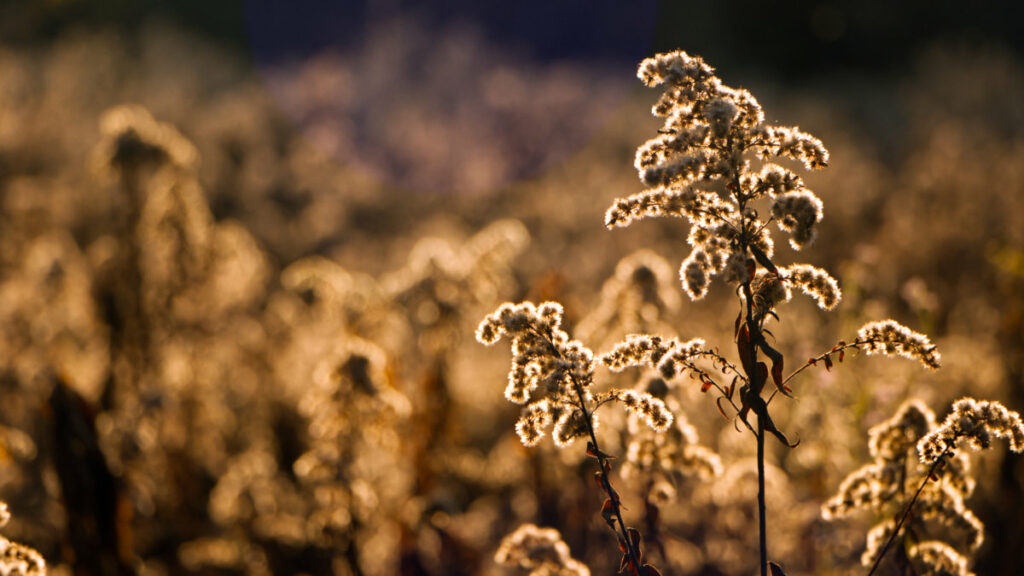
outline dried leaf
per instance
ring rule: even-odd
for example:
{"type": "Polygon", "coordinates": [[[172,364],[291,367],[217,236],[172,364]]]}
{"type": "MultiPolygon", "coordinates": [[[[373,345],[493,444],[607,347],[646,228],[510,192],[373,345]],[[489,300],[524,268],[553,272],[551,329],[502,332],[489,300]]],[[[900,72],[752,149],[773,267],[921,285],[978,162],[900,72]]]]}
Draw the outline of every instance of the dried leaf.
{"type": "Polygon", "coordinates": [[[824,357],[825,367],[826,365],[826,370],[830,372],[833,365],[833,361],[831,359],[829,355],[825,355],[824,357]]]}
{"type": "Polygon", "coordinates": [[[756,374],[756,370],[754,352],[751,342],[751,337],[748,325],[745,323],[741,326],[737,340],[737,347],[743,369],[748,375],[752,375],[756,374]]]}
{"type": "Polygon", "coordinates": [[[638,560],[641,565],[644,561],[644,555],[641,548],[642,538],[638,530],[627,526],[627,533],[633,546],[633,550],[639,555],[638,560]]]}
{"type": "Polygon", "coordinates": [[[615,516],[614,505],[611,498],[606,498],[601,510],[601,514],[608,525],[613,529],[615,529],[615,516]]]}
{"type": "Polygon", "coordinates": [[[661,572],[650,564],[644,564],[641,568],[641,576],[661,576],[661,572]]]}
{"type": "Polygon", "coordinates": [[[625,509],[625,506],[622,506],[621,499],[617,491],[612,487],[609,482],[608,487],[610,492],[609,497],[614,500],[615,504],[624,509],[625,509]]]}
{"type": "Polygon", "coordinates": [[[783,375],[784,357],[780,354],[778,358],[777,363],[773,358],[773,362],[771,370],[772,377],[776,387],[788,396],[788,391],[783,383],[783,375]]]}
{"type": "Polygon", "coordinates": [[[641,535],[637,529],[631,527],[627,527],[627,533],[632,543],[636,549],[639,549],[642,539],[641,535]]]}
{"type": "Polygon", "coordinates": [[[758,345],[762,351],[768,356],[772,363],[771,373],[773,381],[777,389],[785,395],[790,396],[788,389],[783,384],[784,357],[782,353],[776,350],[765,342],[763,337],[758,345]]]}
{"type": "Polygon", "coordinates": [[[728,420],[729,418],[726,414],[721,404],[721,402],[723,398],[719,396],[716,400],[716,405],[722,417],[728,420]]]}
{"type": "Polygon", "coordinates": [[[763,362],[759,362],[757,366],[758,370],[757,375],[758,373],[756,389],[759,393],[763,388],[764,384],[767,380],[769,371],[767,365],[763,362]]]}
{"type": "Polygon", "coordinates": [[[602,458],[608,460],[615,459],[615,456],[605,453],[601,451],[595,447],[592,441],[588,441],[587,446],[586,454],[594,458],[602,458]]]}
{"type": "Polygon", "coordinates": [[[767,254],[755,245],[749,245],[750,249],[758,263],[771,273],[778,275],[778,270],[768,257],[767,254]]]}

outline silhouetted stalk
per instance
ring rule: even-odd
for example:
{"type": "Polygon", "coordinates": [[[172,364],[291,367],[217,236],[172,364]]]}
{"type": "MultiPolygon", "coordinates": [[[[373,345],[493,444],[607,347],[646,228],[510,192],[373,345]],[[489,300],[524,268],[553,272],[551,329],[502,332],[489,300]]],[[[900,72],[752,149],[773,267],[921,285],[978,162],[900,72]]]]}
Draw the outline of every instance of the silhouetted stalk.
{"type": "MultiPolygon", "coordinates": [[[[599,464],[598,479],[611,504],[612,512],[617,524],[616,532],[619,538],[625,543],[627,559],[634,569],[636,574],[640,574],[641,565],[639,553],[635,548],[627,530],[621,511],[618,494],[613,488],[607,472],[610,468],[607,458],[600,448],[594,428],[592,412],[587,408],[585,395],[581,384],[570,371],[569,376],[576,394],[593,450],[592,456],[596,458],[599,464]]],[[[546,340],[554,352],[560,359],[564,359],[558,349],[545,333],[534,331],[546,340]]]]}
{"type": "Polygon", "coordinates": [[[760,557],[760,572],[762,576],[767,576],[767,554],[766,531],[766,508],[764,450],[764,424],[761,417],[758,417],[757,450],[758,492],[759,539],[760,557]]]}
{"type": "MultiPolygon", "coordinates": [[[[758,424],[756,433],[757,449],[758,501],[759,559],[759,571],[762,576],[768,575],[767,551],[766,506],[764,452],[765,418],[768,410],[765,405],[765,413],[757,415],[758,424]]],[[[749,336],[746,350],[741,350],[740,355],[746,354],[753,372],[746,368],[751,397],[760,397],[764,383],[757,371],[758,343],[761,337],[760,328],[754,318],[753,303],[753,294],[749,277],[741,286],[745,301],[746,315],[745,323],[749,336]]],[[[747,235],[747,221],[744,215],[746,200],[741,191],[739,172],[734,169],[731,179],[731,183],[741,216],[740,243],[744,253],[748,252],[750,243],[747,235]]],[[[733,149],[733,139],[729,137],[729,148],[733,149]]]]}
{"type": "Polygon", "coordinates": [[[576,379],[572,377],[573,386],[579,400],[580,406],[594,452],[593,456],[598,460],[599,466],[598,478],[611,503],[613,515],[617,522],[619,538],[625,543],[628,559],[634,568],[637,574],[641,574],[640,567],[639,554],[630,538],[622,516],[617,493],[613,488],[607,472],[610,468],[604,453],[600,449],[593,425],[591,412],[587,409],[582,387],[576,379]]]}
{"type": "Polygon", "coordinates": [[[925,476],[921,484],[910,501],[905,507],[900,520],[876,558],[868,574],[870,576],[874,574],[888,550],[899,534],[903,526],[910,515],[912,508],[918,499],[923,490],[941,464],[945,461],[945,458],[949,452],[947,448],[932,464],[925,476]]]}

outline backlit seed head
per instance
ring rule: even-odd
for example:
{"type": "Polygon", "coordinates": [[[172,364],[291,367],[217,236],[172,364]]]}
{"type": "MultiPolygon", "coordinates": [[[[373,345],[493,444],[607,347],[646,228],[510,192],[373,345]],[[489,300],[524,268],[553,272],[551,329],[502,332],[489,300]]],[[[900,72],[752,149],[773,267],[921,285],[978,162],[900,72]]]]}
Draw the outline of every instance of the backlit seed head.
{"type": "Polygon", "coordinates": [[[501,565],[514,566],[529,571],[530,576],[591,576],[588,568],[571,557],[569,548],[557,530],[552,528],[541,528],[533,524],[523,524],[512,533],[505,536],[495,554],[494,561],[501,565]]]}
{"type": "Polygon", "coordinates": [[[897,355],[917,360],[927,367],[937,369],[940,365],[941,356],[927,336],[913,331],[891,319],[882,321],[877,321],[866,324],[859,330],[857,340],[869,354],[897,355]]]}
{"type": "Polygon", "coordinates": [[[979,401],[972,398],[962,398],[954,403],[952,411],[939,427],[933,430],[916,444],[922,460],[926,464],[931,464],[943,454],[951,455],[957,453],[959,441],[963,440],[976,449],[988,449],[995,438],[1004,438],[1008,440],[1011,451],[1019,453],[1024,450],[1024,425],[1019,414],[1009,410],[997,401],[979,401]]]}
{"type": "MultiPolygon", "coordinates": [[[[631,196],[616,199],[606,213],[605,222],[609,228],[627,226],[639,218],[673,216],[687,219],[692,229],[688,240],[693,249],[678,268],[681,285],[692,301],[704,298],[715,276],[722,274],[727,282],[744,282],[749,278],[744,269],[749,256],[772,257],[774,245],[766,223],[758,218],[753,200],[770,199],[772,216],[782,230],[789,233],[791,245],[798,250],[813,241],[823,214],[822,201],[791,170],[765,160],[781,157],[802,162],[808,170],[827,166],[828,152],[818,139],[793,127],[767,125],[762,107],[749,91],[724,85],[701,59],[679,51],[657,55],[642,62],[637,75],[648,86],[663,86],[663,92],[653,111],[665,121],[658,135],[638,147],[635,164],[640,179],[647,189],[631,196]],[[763,161],[758,168],[751,163],[755,157],[763,161]]],[[[838,300],[839,290],[825,285],[811,292],[823,307],[831,309],[838,300]]],[[[762,300],[763,313],[782,300],[780,292],[762,300]]],[[[775,265],[764,265],[774,271],[775,265]]]]}

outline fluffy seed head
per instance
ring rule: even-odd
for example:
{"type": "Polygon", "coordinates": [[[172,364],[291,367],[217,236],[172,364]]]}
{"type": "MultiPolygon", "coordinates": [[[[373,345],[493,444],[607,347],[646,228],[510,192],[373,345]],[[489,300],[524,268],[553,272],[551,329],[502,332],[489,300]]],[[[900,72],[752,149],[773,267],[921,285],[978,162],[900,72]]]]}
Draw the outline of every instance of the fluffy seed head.
{"type": "Polygon", "coordinates": [[[815,300],[820,308],[831,311],[841,300],[842,294],[837,281],[824,270],[807,264],[795,264],[781,269],[786,283],[791,286],[800,288],[802,292],[815,300]]]}
{"type": "Polygon", "coordinates": [[[823,205],[821,200],[811,191],[803,189],[783,193],[775,196],[772,206],[772,214],[777,221],[780,229],[790,233],[790,244],[795,250],[799,250],[813,241],[817,232],[817,224],[823,219],[823,205]]]}
{"type": "Polygon", "coordinates": [[[612,390],[613,397],[624,405],[632,413],[641,419],[653,430],[657,432],[663,432],[672,424],[674,417],[672,413],[666,406],[664,402],[648,393],[635,390],[612,390]]]}
{"type": "Polygon", "coordinates": [[[557,530],[552,528],[541,528],[533,524],[524,524],[504,538],[495,554],[494,559],[498,564],[513,566],[529,571],[530,576],[591,576],[588,568],[571,557],[569,548],[557,530]]]}
{"type": "MultiPolygon", "coordinates": [[[[764,112],[754,96],[744,89],[725,86],[702,60],[681,52],[670,52],[642,61],[637,75],[647,86],[663,86],[663,92],[653,112],[665,120],[658,134],[638,148],[635,163],[640,179],[649,189],[625,198],[618,198],[606,212],[605,223],[609,228],[623,227],[640,218],[670,216],[686,218],[692,227],[688,242],[694,247],[678,271],[684,291],[695,301],[705,296],[714,277],[723,272],[727,282],[744,282],[749,276],[744,274],[748,248],[771,259],[774,245],[767,227],[758,217],[750,201],[764,198],[772,200],[772,212],[781,229],[790,233],[792,247],[799,249],[812,241],[822,217],[822,201],[790,170],[766,161],[758,168],[751,166],[753,156],[764,160],[780,157],[800,161],[809,169],[825,167],[829,155],[820,140],[796,128],[766,125],[764,112]],[[739,206],[743,205],[747,212],[740,214],[739,206]]],[[[838,290],[825,285],[814,292],[822,306],[830,309],[838,299],[838,290]]]]}
{"type": "Polygon", "coordinates": [[[931,464],[943,454],[951,455],[957,452],[959,440],[965,440],[975,449],[988,449],[995,438],[1007,438],[1011,451],[1019,453],[1024,450],[1024,425],[1018,412],[1009,410],[997,401],[979,401],[972,398],[963,398],[954,403],[952,411],[940,426],[921,439],[917,446],[922,460],[925,464],[931,464]]]}
{"type": "Polygon", "coordinates": [[[877,353],[888,355],[897,355],[917,360],[927,367],[934,369],[939,368],[941,357],[935,346],[925,335],[915,332],[893,320],[892,319],[867,323],[858,332],[857,342],[862,345],[869,355],[877,353]]]}

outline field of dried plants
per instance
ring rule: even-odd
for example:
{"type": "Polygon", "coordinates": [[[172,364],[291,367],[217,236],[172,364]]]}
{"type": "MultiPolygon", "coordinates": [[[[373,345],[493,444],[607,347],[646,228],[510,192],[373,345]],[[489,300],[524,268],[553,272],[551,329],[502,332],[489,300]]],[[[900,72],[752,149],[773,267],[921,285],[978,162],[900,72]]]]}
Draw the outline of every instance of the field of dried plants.
{"type": "MultiPolygon", "coordinates": [[[[735,574],[867,574],[889,536],[896,534],[876,574],[1017,574],[1024,570],[1024,459],[1024,428],[1012,413],[1024,408],[1024,71],[1014,57],[995,48],[936,45],[896,78],[830,80],[797,89],[719,67],[720,85],[686,55],[652,60],[626,97],[577,70],[547,70],[522,125],[544,128],[548,113],[596,117],[582,145],[531,128],[514,147],[466,140],[466,125],[423,124],[411,110],[372,118],[382,133],[401,135],[400,168],[445,187],[423,191],[340,157],[362,142],[346,133],[344,108],[317,116],[338,84],[391,85],[395,75],[326,56],[260,75],[230,54],[172,27],[153,25],[135,39],[84,30],[32,48],[0,45],[0,503],[0,574],[110,575],[243,574],[430,575],[735,574]],[[437,165],[436,142],[448,142],[463,171],[437,165]],[[518,179],[527,155],[538,172],[518,179]]],[[[537,72],[508,65],[472,85],[514,86],[537,72]]],[[[464,103],[467,126],[492,121],[498,101],[464,103]]],[[[479,37],[453,37],[451,53],[479,50],[479,37]]],[[[457,81],[440,58],[431,63],[439,77],[457,81]]],[[[505,119],[487,129],[504,135],[514,124],[505,119]]]]}

